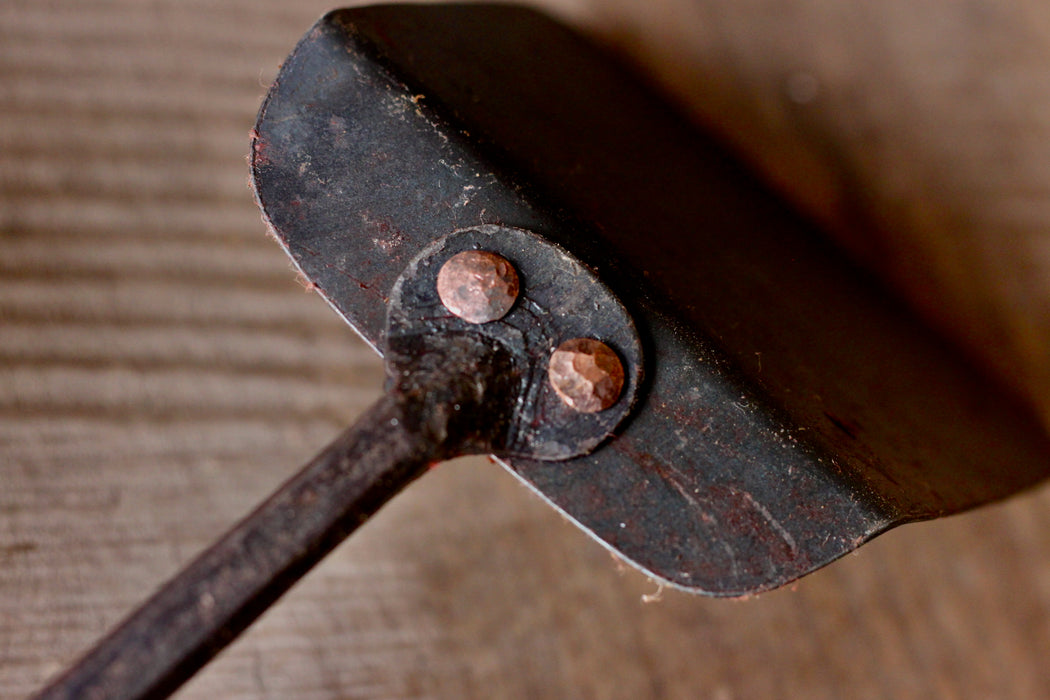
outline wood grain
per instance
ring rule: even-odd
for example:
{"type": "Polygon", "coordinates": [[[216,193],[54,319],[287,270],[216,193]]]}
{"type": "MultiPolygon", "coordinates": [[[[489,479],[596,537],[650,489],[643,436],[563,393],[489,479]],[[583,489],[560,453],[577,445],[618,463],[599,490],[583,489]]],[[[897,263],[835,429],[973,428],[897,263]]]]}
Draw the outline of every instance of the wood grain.
{"type": "MultiPolygon", "coordinates": [[[[297,38],[327,6],[320,3],[91,0],[75,3],[7,0],[0,12],[0,699],[24,698],[335,435],[379,393],[382,364],[320,300],[297,285],[284,256],[266,237],[246,183],[247,135],[267,83],[297,38]]],[[[481,459],[444,464],[408,490],[341,548],[179,694],[188,698],[927,698],[1045,698],[1050,692],[1050,492],[1046,488],[980,512],[897,530],[791,588],[743,602],[709,600],[657,589],[555,514],[504,471],[481,459]]],[[[995,5],[937,2],[868,4],[860,15],[826,3],[781,0],[623,2],[551,4],[653,68],[701,118],[716,123],[764,168],[828,221],[855,221],[867,237],[847,242],[978,353],[994,340],[998,366],[1039,405],[1045,400],[1047,271],[1040,256],[1047,227],[1048,10],[1020,0],[995,5]]]]}

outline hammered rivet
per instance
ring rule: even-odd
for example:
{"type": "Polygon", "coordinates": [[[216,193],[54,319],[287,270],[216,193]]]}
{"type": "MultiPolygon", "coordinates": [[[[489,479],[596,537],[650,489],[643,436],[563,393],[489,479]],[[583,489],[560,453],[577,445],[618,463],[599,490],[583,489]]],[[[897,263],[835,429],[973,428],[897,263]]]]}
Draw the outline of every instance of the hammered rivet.
{"type": "Polygon", "coordinates": [[[575,410],[582,413],[593,413],[608,409],[616,403],[622,391],[624,383],[624,370],[619,356],[610,348],[600,341],[588,338],[576,338],[562,343],[553,353],[549,361],[548,374],[550,383],[562,401],[575,410]]]}
{"type": "Polygon", "coordinates": [[[445,262],[437,275],[437,289],[440,300],[450,312],[468,322],[479,324],[498,320],[507,314],[514,304],[519,292],[519,280],[514,266],[502,256],[488,251],[470,250],[458,253],[445,262]]]}

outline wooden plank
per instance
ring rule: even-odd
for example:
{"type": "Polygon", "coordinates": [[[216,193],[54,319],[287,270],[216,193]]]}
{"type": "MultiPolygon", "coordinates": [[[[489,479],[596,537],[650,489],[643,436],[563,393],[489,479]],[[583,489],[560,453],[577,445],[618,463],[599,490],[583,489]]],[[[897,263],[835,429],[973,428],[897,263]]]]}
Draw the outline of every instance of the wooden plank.
{"type": "MultiPolygon", "coordinates": [[[[247,132],[278,62],[326,5],[319,3],[93,0],[73,5],[16,1],[0,5],[0,601],[0,699],[25,697],[289,474],[372,400],[381,385],[381,364],[323,304],[296,284],[283,254],[266,238],[246,184],[247,132]]],[[[480,459],[444,464],[408,490],[337,552],[180,694],[184,698],[577,697],[626,698],[1048,697],[1050,691],[1050,492],[1046,488],[981,512],[895,531],[790,589],[735,603],[659,590],[566,523],[500,469],[480,459]]],[[[1038,361],[1045,360],[1046,282],[1041,235],[1046,229],[1047,17],[1039,3],[1000,3],[991,23],[945,2],[891,2],[851,11],[817,2],[554,3],[655,70],[698,114],[722,127],[770,173],[830,220],[858,216],[874,238],[853,242],[924,306],[950,301],[979,344],[992,337],[1039,402],[1038,361]],[[1009,234],[1013,247],[991,245],[1009,234]]]]}

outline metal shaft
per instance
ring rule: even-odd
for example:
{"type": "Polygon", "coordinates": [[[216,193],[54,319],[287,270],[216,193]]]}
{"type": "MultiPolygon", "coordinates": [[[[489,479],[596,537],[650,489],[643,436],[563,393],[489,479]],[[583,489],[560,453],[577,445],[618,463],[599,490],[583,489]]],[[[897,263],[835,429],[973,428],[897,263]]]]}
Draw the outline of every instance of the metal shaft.
{"type": "Polygon", "coordinates": [[[73,667],[36,695],[37,700],[140,700],[167,697],[228,644],[325,555],[433,462],[448,457],[448,449],[419,430],[419,421],[405,415],[417,409],[398,395],[387,395],[243,521],[178,574],[73,667]]]}

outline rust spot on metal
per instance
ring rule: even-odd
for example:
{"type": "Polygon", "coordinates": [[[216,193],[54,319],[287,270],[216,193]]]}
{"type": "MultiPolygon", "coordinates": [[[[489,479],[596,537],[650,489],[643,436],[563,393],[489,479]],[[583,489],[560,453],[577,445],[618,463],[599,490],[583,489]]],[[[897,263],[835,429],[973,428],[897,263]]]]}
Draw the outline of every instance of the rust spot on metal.
{"type": "Polygon", "coordinates": [[[272,162],[269,153],[270,143],[262,137],[256,129],[253,129],[250,135],[253,154],[253,167],[258,166],[269,166],[272,162]]]}

